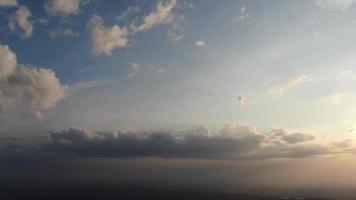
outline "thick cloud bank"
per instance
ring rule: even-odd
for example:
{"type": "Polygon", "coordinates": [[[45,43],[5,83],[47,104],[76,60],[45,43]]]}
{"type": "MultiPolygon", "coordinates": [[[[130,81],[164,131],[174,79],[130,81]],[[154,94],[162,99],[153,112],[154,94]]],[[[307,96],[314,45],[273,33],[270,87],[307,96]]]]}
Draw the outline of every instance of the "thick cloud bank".
{"type": "Polygon", "coordinates": [[[206,128],[202,127],[191,130],[178,132],[153,132],[149,133],[145,132],[118,132],[108,133],[96,132],[78,128],[71,128],[63,130],[54,131],[50,131],[49,135],[50,141],[45,147],[45,151],[65,153],[82,156],[95,157],[172,157],[195,158],[222,159],[258,159],[281,158],[303,158],[330,153],[334,150],[325,147],[313,142],[315,137],[309,134],[295,133],[289,133],[283,130],[275,130],[264,134],[258,133],[256,129],[242,124],[227,124],[218,133],[212,133],[206,128]]]}
{"type": "Polygon", "coordinates": [[[55,106],[59,100],[63,99],[67,94],[68,89],[67,86],[62,86],[52,70],[19,64],[17,63],[16,54],[6,45],[0,44],[0,107],[4,109],[11,108],[18,106],[28,106],[32,109],[39,111],[45,111],[55,106]]]}

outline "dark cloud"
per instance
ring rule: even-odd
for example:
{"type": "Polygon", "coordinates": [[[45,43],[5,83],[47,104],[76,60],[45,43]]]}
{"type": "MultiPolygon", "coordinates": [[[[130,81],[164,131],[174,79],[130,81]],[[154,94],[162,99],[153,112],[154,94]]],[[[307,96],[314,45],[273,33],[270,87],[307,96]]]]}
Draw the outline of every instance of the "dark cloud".
{"type": "Polygon", "coordinates": [[[212,133],[207,129],[202,127],[191,130],[178,132],[115,132],[111,133],[95,132],[79,128],[71,128],[63,130],[53,131],[49,133],[49,143],[45,145],[43,150],[47,152],[57,152],[89,157],[170,157],[193,158],[222,159],[231,159],[235,160],[244,159],[260,159],[283,158],[303,158],[330,153],[329,149],[320,145],[308,142],[316,138],[311,135],[299,133],[288,133],[282,129],[272,131],[266,134],[260,134],[252,127],[240,124],[227,124],[217,133],[212,133]]]}

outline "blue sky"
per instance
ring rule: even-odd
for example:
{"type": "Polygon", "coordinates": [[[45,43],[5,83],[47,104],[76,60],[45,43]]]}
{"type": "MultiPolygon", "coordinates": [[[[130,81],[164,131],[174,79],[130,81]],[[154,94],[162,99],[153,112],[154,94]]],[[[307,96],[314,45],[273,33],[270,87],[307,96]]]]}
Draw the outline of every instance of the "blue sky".
{"type": "MultiPolygon", "coordinates": [[[[46,129],[76,126],[103,129],[121,128],[131,130],[178,129],[201,125],[219,129],[223,123],[241,122],[253,125],[263,130],[281,128],[331,135],[336,133],[325,133],[324,129],[344,132],[352,128],[355,115],[354,92],[355,76],[353,70],[356,61],[352,57],[355,50],[353,46],[355,28],[353,28],[353,1],[226,1],[222,3],[214,1],[102,1],[94,0],[88,1],[74,0],[66,6],[54,1],[12,1],[6,0],[1,8],[1,45],[7,45],[16,54],[18,63],[31,65],[38,68],[52,69],[62,86],[68,87],[67,93],[48,109],[24,108],[18,105],[15,109],[17,113],[10,121],[15,121],[29,115],[23,123],[35,128],[46,129]],[[11,28],[9,24],[20,7],[25,7],[32,13],[27,19],[33,29],[30,36],[24,35],[24,29],[15,23],[15,28],[11,28]],[[115,33],[123,36],[103,36],[107,41],[101,41],[90,28],[90,21],[95,17],[100,18],[91,29],[110,30],[116,25],[120,30],[115,33]],[[41,120],[33,123],[31,112],[40,112],[41,120]],[[151,15],[157,15],[149,22],[144,19],[151,15]],[[16,6],[4,4],[16,2],[16,6]]],[[[26,104],[27,99],[20,99],[26,104]]],[[[8,123],[10,129],[14,127],[8,123]]]]}

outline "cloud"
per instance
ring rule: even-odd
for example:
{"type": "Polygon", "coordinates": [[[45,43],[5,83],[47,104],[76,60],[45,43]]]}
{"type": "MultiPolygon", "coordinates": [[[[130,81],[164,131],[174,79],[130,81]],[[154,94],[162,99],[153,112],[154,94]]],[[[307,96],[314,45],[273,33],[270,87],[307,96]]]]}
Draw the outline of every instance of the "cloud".
{"type": "Polygon", "coordinates": [[[1,93],[0,98],[0,105],[4,108],[11,108],[15,106],[25,104],[36,110],[43,111],[47,110],[55,106],[59,100],[63,99],[67,94],[68,87],[62,86],[52,70],[35,67],[28,65],[17,64],[16,56],[7,45],[0,45],[0,57],[2,58],[0,62],[0,89],[1,93]]]}
{"type": "Polygon", "coordinates": [[[74,85],[70,87],[70,91],[73,93],[74,93],[81,90],[86,89],[92,88],[108,84],[112,81],[109,80],[96,80],[92,81],[83,81],[75,83],[74,85]]]}
{"type": "Polygon", "coordinates": [[[17,0],[0,0],[0,7],[6,7],[17,6],[18,5],[17,0]]]}
{"type": "Polygon", "coordinates": [[[71,15],[75,15],[79,14],[80,10],[80,6],[83,5],[87,4],[89,1],[79,0],[64,0],[66,1],[60,0],[50,0],[45,3],[45,9],[48,14],[52,16],[56,16],[67,17],[71,15]]]}
{"type": "Polygon", "coordinates": [[[74,32],[73,30],[69,28],[64,28],[66,29],[61,29],[53,30],[49,32],[49,36],[52,38],[55,38],[60,36],[69,37],[78,37],[80,34],[78,32],[74,32]]]}
{"type": "Polygon", "coordinates": [[[132,14],[139,13],[141,10],[141,8],[137,6],[130,6],[129,8],[120,15],[116,18],[121,21],[125,20],[128,16],[132,14]]]}
{"type": "Polygon", "coordinates": [[[201,48],[206,46],[206,43],[204,41],[200,40],[195,42],[195,46],[201,48]]]}
{"type": "Polygon", "coordinates": [[[245,7],[241,7],[239,11],[239,16],[234,19],[234,22],[247,20],[249,16],[248,13],[247,7],[243,6],[245,7]]]}
{"type": "Polygon", "coordinates": [[[0,81],[2,81],[7,78],[14,73],[16,68],[17,64],[16,54],[11,51],[8,45],[0,45],[0,81]]]}
{"type": "Polygon", "coordinates": [[[316,138],[312,135],[301,133],[289,133],[283,130],[277,130],[264,134],[259,133],[256,128],[241,124],[225,124],[221,130],[215,133],[204,127],[199,127],[191,130],[171,132],[122,132],[120,131],[109,133],[91,131],[79,128],[73,128],[49,132],[50,142],[45,145],[43,150],[50,152],[59,152],[89,157],[164,157],[168,158],[172,157],[191,158],[218,159],[230,159],[234,160],[257,159],[292,158],[303,158],[332,153],[332,149],[312,142],[316,138]]]}
{"type": "Polygon", "coordinates": [[[295,76],[288,80],[289,81],[285,84],[284,84],[270,88],[267,93],[270,94],[276,95],[280,95],[297,86],[307,81],[311,80],[311,79],[308,75],[302,74],[298,74],[300,75],[295,76]]]}
{"type": "Polygon", "coordinates": [[[130,74],[127,76],[132,77],[138,75],[138,74],[140,70],[140,65],[136,63],[132,63],[134,62],[130,63],[130,74]]]}
{"type": "Polygon", "coordinates": [[[332,9],[337,9],[346,10],[356,1],[354,0],[314,0],[315,4],[323,8],[332,9]]]}
{"type": "Polygon", "coordinates": [[[177,5],[177,1],[175,0],[172,0],[164,2],[162,1],[158,1],[157,5],[155,10],[143,18],[143,22],[139,25],[132,25],[131,27],[134,32],[141,32],[149,30],[153,27],[160,24],[166,24],[174,22],[174,14],[173,16],[172,11],[177,5]]]}
{"type": "Polygon", "coordinates": [[[239,96],[238,97],[238,101],[239,105],[243,106],[244,105],[245,105],[247,98],[245,96],[241,95],[239,96]]]}
{"type": "Polygon", "coordinates": [[[104,21],[100,16],[96,15],[95,15],[88,21],[87,26],[93,45],[93,51],[95,55],[112,55],[112,51],[117,48],[127,47],[128,43],[128,32],[127,28],[121,28],[117,25],[115,25],[111,27],[107,27],[104,25],[104,21]]]}
{"type": "Polygon", "coordinates": [[[23,6],[20,6],[17,11],[10,17],[9,24],[8,24],[11,31],[15,31],[20,28],[22,37],[27,38],[31,37],[32,36],[33,28],[33,24],[29,19],[32,15],[30,11],[27,7],[23,6]]]}
{"type": "Polygon", "coordinates": [[[280,145],[285,143],[292,144],[302,143],[305,142],[312,141],[317,138],[316,137],[312,135],[304,133],[289,133],[283,129],[275,129],[266,134],[268,141],[272,143],[280,145]]]}
{"type": "Polygon", "coordinates": [[[335,94],[331,94],[324,97],[319,100],[320,102],[330,104],[336,104],[334,105],[340,104],[343,100],[345,96],[345,93],[333,93],[335,94]]]}

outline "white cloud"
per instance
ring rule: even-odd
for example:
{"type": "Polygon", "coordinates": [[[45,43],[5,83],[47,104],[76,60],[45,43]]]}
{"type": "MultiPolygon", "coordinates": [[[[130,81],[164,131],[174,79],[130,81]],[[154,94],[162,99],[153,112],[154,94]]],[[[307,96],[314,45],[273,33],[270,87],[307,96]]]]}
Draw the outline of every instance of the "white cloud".
{"type": "Polygon", "coordinates": [[[197,41],[195,43],[196,48],[197,47],[201,47],[199,48],[207,46],[205,42],[201,40],[197,41]]]}
{"type": "Polygon", "coordinates": [[[314,0],[315,4],[323,8],[332,9],[337,9],[346,10],[356,1],[354,0],[314,0]]]}
{"type": "Polygon", "coordinates": [[[2,81],[7,78],[14,73],[15,70],[17,65],[17,61],[16,56],[10,49],[7,45],[0,45],[0,81],[2,81]]]}
{"type": "Polygon", "coordinates": [[[0,45],[0,55],[1,59],[0,66],[0,75],[3,79],[0,79],[0,89],[1,93],[0,100],[0,105],[4,108],[12,108],[18,105],[27,105],[37,111],[45,111],[55,106],[59,100],[63,99],[67,94],[68,87],[62,86],[52,70],[48,69],[34,67],[26,65],[17,64],[16,55],[11,51],[7,45],[0,45]]]}
{"type": "Polygon", "coordinates": [[[158,1],[157,5],[156,10],[151,13],[143,18],[143,20],[142,24],[138,25],[139,26],[133,25],[131,27],[134,32],[139,32],[146,31],[157,25],[162,24],[166,24],[174,22],[174,15],[172,14],[172,10],[176,7],[177,3],[177,1],[175,0],[171,0],[166,2],[158,1]]]}
{"type": "Polygon", "coordinates": [[[239,16],[234,19],[234,22],[240,21],[244,21],[244,20],[248,19],[249,16],[248,13],[247,7],[243,6],[245,7],[241,7],[239,12],[239,16]]]}
{"type": "Polygon", "coordinates": [[[345,94],[343,93],[333,93],[335,94],[331,94],[324,97],[320,99],[320,102],[325,103],[332,104],[336,104],[334,105],[340,104],[343,100],[345,96],[345,94]]]}
{"type": "Polygon", "coordinates": [[[74,32],[73,30],[69,28],[64,28],[66,29],[60,29],[54,30],[49,32],[49,36],[52,38],[55,38],[60,36],[69,37],[78,37],[80,34],[78,32],[74,32]]]}
{"type": "Polygon", "coordinates": [[[33,28],[33,24],[29,19],[32,15],[30,11],[27,7],[23,6],[19,7],[15,14],[14,14],[10,17],[9,26],[10,30],[14,31],[20,28],[22,37],[27,38],[31,37],[32,36],[33,28]]]}
{"type": "Polygon", "coordinates": [[[138,74],[140,70],[140,65],[136,63],[130,63],[130,74],[127,76],[132,77],[138,75],[138,74]]]}
{"type": "Polygon", "coordinates": [[[5,7],[10,6],[8,7],[13,6],[17,6],[18,5],[17,0],[0,0],[0,7],[5,7]]]}
{"type": "Polygon", "coordinates": [[[85,4],[89,1],[77,0],[49,0],[45,5],[45,9],[48,14],[54,16],[58,16],[67,17],[71,15],[77,15],[80,11],[80,6],[81,4],[85,4]]]}
{"type": "Polygon", "coordinates": [[[87,25],[93,45],[93,51],[95,55],[112,55],[112,51],[117,48],[127,47],[128,43],[128,32],[127,28],[121,28],[117,25],[115,25],[111,27],[107,27],[104,25],[104,21],[100,16],[96,15],[94,15],[89,21],[87,25]]]}
{"type": "Polygon", "coordinates": [[[302,74],[298,74],[300,75],[295,76],[290,79],[289,79],[287,83],[282,85],[273,87],[269,89],[267,93],[269,94],[280,95],[286,92],[292,88],[293,88],[311,79],[308,75],[302,74]]]}

